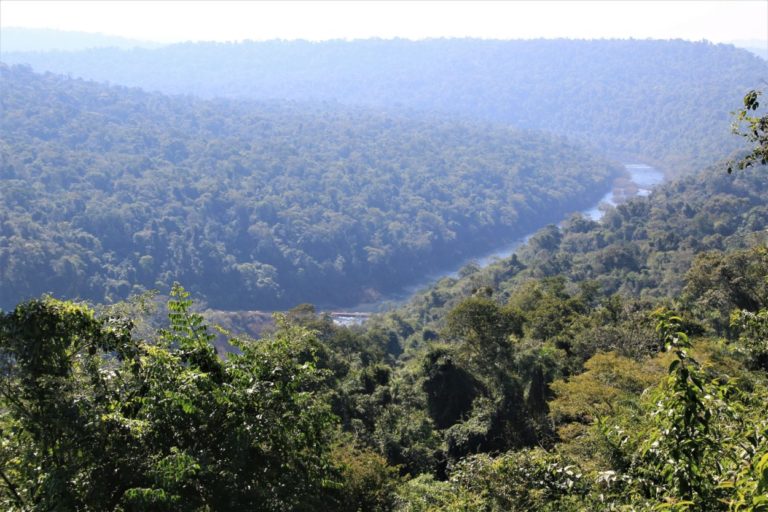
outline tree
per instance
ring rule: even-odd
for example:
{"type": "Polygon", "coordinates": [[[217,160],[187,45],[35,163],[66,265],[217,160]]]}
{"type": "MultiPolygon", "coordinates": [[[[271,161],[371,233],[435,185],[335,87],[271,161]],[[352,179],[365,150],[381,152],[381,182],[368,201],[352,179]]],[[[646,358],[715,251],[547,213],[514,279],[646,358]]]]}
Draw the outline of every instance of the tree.
{"type": "Polygon", "coordinates": [[[328,371],[315,368],[318,343],[313,332],[278,317],[275,335],[257,342],[234,342],[241,352],[219,360],[211,345],[212,336],[181,286],[174,287],[169,305],[170,325],[148,342],[130,337],[131,322],[109,317],[101,318],[85,305],[47,298],[26,302],[0,318],[0,506],[5,510],[315,510],[319,504],[337,502],[341,470],[332,462],[331,445],[338,429],[325,395],[328,371]]]}
{"type": "Polygon", "coordinates": [[[735,112],[735,118],[732,129],[735,134],[745,137],[753,147],[750,153],[735,163],[728,165],[728,174],[733,171],[734,166],[740,170],[750,167],[758,162],[762,165],[768,164],[768,114],[760,115],[753,115],[760,106],[758,99],[763,91],[751,90],[745,96],[743,102],[745,106],[735,112]]]}
{"type": "Polygon", "coordinates": [[[12,510],[66,510],[83,509],[87,506],[104,509],[114,508],[115,491],[128,480],[123,470],[130,461],[130,447],[120,447],[125,432],[104,420],[109,413],[109,404],[120,392],[119,380],[113,380],[115,366],[125,367],[129,375],[138,354],[137,346],[129,336],[130,324],[114,319],[99,319],[85,306],[44,297],[17,306],[13,311],[0,316],[0,473],[0,506],[12,510]]]}
{"type": "Polygon", "coordinates": [[[520,313],[512,308],[501,308],[490,298],[474,296],[465,299],[449,312],[446,318],[448,336],[463,341],[462,349],[468,354],[470,360],[477,360],[483,365],[490,367],[497,365],[508,358],[511,345],[509,336],[522,336],[523,317],[520,313]]]}

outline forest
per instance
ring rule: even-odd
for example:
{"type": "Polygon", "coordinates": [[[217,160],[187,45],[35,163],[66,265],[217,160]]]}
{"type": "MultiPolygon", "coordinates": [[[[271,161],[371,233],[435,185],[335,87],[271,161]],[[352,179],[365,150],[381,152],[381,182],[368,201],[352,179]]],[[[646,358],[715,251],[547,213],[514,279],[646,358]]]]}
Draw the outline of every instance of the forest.
{"type": "Polygon", "coordinates": [[[172,94],[264,100],[325,101],[390,111],[433,114],[491,122],[564,135],[619,158],[631,158],[674,171],[699,170],[737,146],[737,141],[728,135],[729,115],[745,92],[761,83],[768,74],[768,62],[748,52],[729,45],[674,40],[511,40],[436,39],[419,41],[374,39],[353,41],[281,41],[226,43],[181,43],[155,49],[100,48],[75,52],[4,52],[2,59],[8,64],[25,63],[37,71],[47,71],[172,94]]]}
{"type": "Polygon", "coordinates": [[[768,261],[765,202],[768,175],[763,167],[729,177],[722,167],[664,186],[649,198],[637,198],[615,209],[599,225],[574,216],[563,228],[544,228],[516,255],[485,270],[468,269],[460,279],[441,282],[406,306],[352,329],[339,326],[307,304],[276,316],[276,328],[260,340],[230,339],[238,351],[222,359],[213,348],[215,332],[195,310],[188,292],[176,285],[167,304],[168,318],[158,329],[152,326],[154,302],[146,295],[113,305],[91,306],[46,296],[24,302],[0,317],[3,413],[0,424],[6,436],[0,452],[1,501],[8,510],[319,510],[583,510],[761,511],[768,496],[768,378],[768,261]],[[695,219],[675,240],[656,235],[676,214],[695,219]],[[734,205],[727,228],[708,212],[729,201],[734,205]],[[694,251],[695,240],[707,242],[694,251]]]}
{"type": "MultiPolygon", "coordinates": [[[[497,119],[401,109],[306,98],[174,96],[0,64],[0,497],[0,509],[12,511],[211,511],[574,512],[581,511],[766,512],[768,505],[768,124],[763,94],[748,83],[719,113],[737,133],[714,131],[704,111],[719,109],[717,101],[675,111],[668,134],[685,126],[658,155],[669,179],[650,193],[608,208],[598,221],[574,212],[598,199],[623,168],[601,154],[622,151],[616,139],[585,146],[579,133],[527,132],[497,119]],[[536,229],[514,254],[484,267],[472,263],[416,293],[407,301],[356,326],[337,325],[322,305],[370,297],[433,268],[536,229]],[[200,313],[211,306],[233,310],[261,307],[279,310],[256,340],[235,322],[224,329],[200,313]],[[683,167],[673,164],[700,145],[683,148],[687,141],[711,146],[683,167]]],[[[701,43],[625,41],[627,47],[658,50],[652,61],[706,55],[708,65],[759,73],[765,68],[731,47],[701,43]]],[[[433,41],[420,48],[471,45],[494,43],[433,41]]],[[[722,101],[738,77],[722,72],[722,101]]],[[[652,137],[636,139],[639,152],[659,147],[652,137]]],[[[337,46],[364,53],[375,41],[337,46]]],[[[532,41],[527,51],[553,44],[568,46],[565,41],[532,41]]],[[[305,43],[275,44],[277,57],[305,43]]],[[[136,53],[167,51],[191,51],[192,44],[136,53]]],[[[255,319],[235,311],[243,325],[255,319]]],[[[566,51],[586,51],[586,41],[566,51]]]]}
{"type": "Polygon", "coordinates": [[[321,105],[211,101],[172,97],[35,73],[24,67],[0,68],[0,129],[4,135],[0,144],[0,282],[3,288],[1,308],[46,292],[96,301],[119,300],[148,289],[168,289],[174,281],[182,282],[200,299],[217,309],[279,309],[310,301],[328,306],[357,304],[401,287],[432,268],[444,266],[493,246],[496,240],[516,237],[597,201],[621,167],[558,137],[469,122],[405,118],[356,109],[334,109],[321,105]]]}
{"type": "MultiPolygon", "coordinates": [[[[539,231],[511,257],[481,269],[471,264],[460,271],[462,278],[446,278],[418,293],[395,313],[422,329],[430,330],[431,319],[442,319],[463,298],[477,290],[490,289],[500,294],[499,300],[504,301],[531,280],[561,278],[575,285],[588,283],[606,294],[652,300],[678,296],[684,289],[686,275],[700,256],[764,245],[768,240],[768,203],[768,173],[760,172],[728,175],[720,163],[693,175],[678,179],[656,189],[651,196],[635,198],[608,211],[599,223],[576,213],[559,227],[551,225],[539,231]]],[[[708,299],[720,309],[720,333],[728,324],[728,315],[735,304],[719,296],[708,299]]],[[[731,270],[719,278],[725,280],[741,280],[739,270],[731,270]]],[[[717,266],[702,266],[701,273],[712,272],[717,266]]],[[[703,300],[707,286],[703,286],[698,300],[703,300]]]]}

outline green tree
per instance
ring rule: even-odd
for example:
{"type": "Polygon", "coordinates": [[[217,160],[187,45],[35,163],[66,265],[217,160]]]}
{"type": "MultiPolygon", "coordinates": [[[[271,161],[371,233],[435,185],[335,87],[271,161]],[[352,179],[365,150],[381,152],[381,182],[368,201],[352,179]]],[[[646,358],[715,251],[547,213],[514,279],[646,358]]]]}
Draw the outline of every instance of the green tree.
{"type": "Polygon", "coordinates": [[[763,92],[758,90],[751,90],[744,97],[743,102],[744,106],[735,112],[735,118],[732,129],[735,134],[745,137],[752,146],[750,153],[736,162],[728,165],[728,174],[733,171],[734,166],[741,170],[752,166],[757,163],[765,166],[768,161],[768,114],[754,115],[760,107],[759,98],[763,92]]]}
{"type": "Polygon", "coordinates": [[[317,339],[311,331],[277,317],[277,328],[273,336],[256,342],[232,341],[241,351],[222,361],[211,347],[212,336],[181,286],[174,286],[168,306],[170,325],[149,342],[133,339],[130,334],[130,323],[113,317],[99,318],[86,306],[48,298],[26,302],[0,317],[0,361],[3,378],[0,384],[0,502],[5,509],[18,510],[311,510],[339,499],[340,469],[331,461],[331,444],[338,429],[326,397],[329,371],[316,368],[317,339]]]}
{"type": "Polygon", "coordinates": [[[464,300],[449,312],[446,319],[448,336],[462,341],[462,351],[467,353],[469,360],[476,360],[487,368],[498,366],[509,359],[511,347],[510,337],[521,336],[524,319],[522,315],[513,308],[499,307],[491,298],[474,296],[464,300]]]}

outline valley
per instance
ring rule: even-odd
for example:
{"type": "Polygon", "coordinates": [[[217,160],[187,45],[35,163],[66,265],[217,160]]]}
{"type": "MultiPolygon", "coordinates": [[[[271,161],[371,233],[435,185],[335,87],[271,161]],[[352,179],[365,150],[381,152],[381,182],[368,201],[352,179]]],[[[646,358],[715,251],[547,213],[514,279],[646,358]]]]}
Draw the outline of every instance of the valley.
{"type": "MultiPolygon", "coordinates": [[[[509,243],[504,243],[490,252],[470,258],[457,267],[443,271],[434,272],[420,279],[419,283],[408,286],[402,291],[389,296],[378,302],[361,304],[343,311],[334,311],[333,307],[321,307],[321,311],[325,309],[332,310],[329,314],[339,326],[359,325],[369,318],[370,314],[393,308],[398,304],[406,301],[421,289],[445,277],[457,278],[465,265],[476,265],[482,269],[494,262],[510,257],[522,245],[537,233],[537,229],[509,243]]],[[[585,209],[580,213],[591,220],[598,221],[602,218],[606,207],[615,206],[635,196],[645,196],[651,193],[652,189],[664,180],[663,173],[649,166],[641,164],[625,164],[626,176],[616,178],[609,191],[593,206],[585,209]]],[[[251,331],[252,335],[259,334],[251,331]]],[[[565,222],[565,217],[560,223],[565,222]]]]}
{"type": "Polygon", "coordinates": [[[69,33],[51,50],[59,31],[19,31],[12,49],[0,52],[0,510],[103,511],[578,512],[583,511],[762,512],[768,499],[768,127],[763,93],[755,89],[768,74],[768,62],[733,45],[678,39],[408,39],[144,42],[141,38],[69,33]]]}

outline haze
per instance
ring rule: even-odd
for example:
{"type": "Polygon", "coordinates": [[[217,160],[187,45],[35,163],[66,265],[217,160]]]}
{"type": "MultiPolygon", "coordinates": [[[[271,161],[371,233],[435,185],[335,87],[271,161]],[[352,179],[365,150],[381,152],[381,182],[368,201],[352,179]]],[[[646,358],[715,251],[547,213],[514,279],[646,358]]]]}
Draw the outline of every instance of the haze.
{"type": "Polygon", "coordinates": [[[768,47],[768,1],[649,2],[645,1],[593,2],[294,2],[180,2],[176,1],[140,2],[43,1],[39,2],[4,0],[0,6],[0,27],[49,28],[74,31],[94,32],[163,43],[202,40],[220,41],[286,39],[326,40],[330,39],[395,38],[421,39],[443,37],[471,37],[492,39],[563,38],[639,38],[705,40],[716,42],[746,42],[764,48],[768,47]]]}

